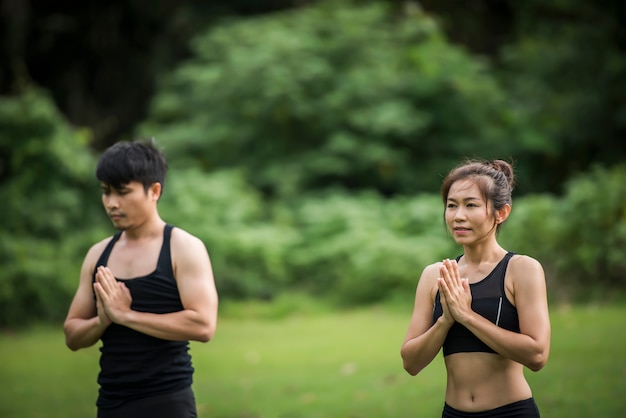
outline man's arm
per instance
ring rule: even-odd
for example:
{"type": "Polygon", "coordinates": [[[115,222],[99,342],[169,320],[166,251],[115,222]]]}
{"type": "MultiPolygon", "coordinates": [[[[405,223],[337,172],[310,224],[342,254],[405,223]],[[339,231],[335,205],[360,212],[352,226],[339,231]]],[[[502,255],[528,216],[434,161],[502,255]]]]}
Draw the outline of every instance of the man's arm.
{"type": "Polygon", "coordinates": [[[110,321],[106,315],[100,301],[96,302],[94,298],[92,283],[92,276],[96,261],[109,239],[100,242],[91,247],[84,260],[81,268],[78,288],[69,309],[64,325],[64,330],[66,341],[66,345],[73,351],[91,346],[97,342],[110,323],[110,321]]]}
{"type": "Polygon", "coordinates": [[[206,342],[212,338],[216,328],[218,304],[218,298],[208,252],[201,240],[178,228],[173,228],[170,242],[174,273],[184,310],[172,313],[160,314],[134,311],[130,309],[131,300],[130,293],[123,283],[117,282],[107,268],[98,268],[97,283],[94,287],[105,307],[108,317],[114,322],[151,336],[168,340],[192,340],[206,342]]]}

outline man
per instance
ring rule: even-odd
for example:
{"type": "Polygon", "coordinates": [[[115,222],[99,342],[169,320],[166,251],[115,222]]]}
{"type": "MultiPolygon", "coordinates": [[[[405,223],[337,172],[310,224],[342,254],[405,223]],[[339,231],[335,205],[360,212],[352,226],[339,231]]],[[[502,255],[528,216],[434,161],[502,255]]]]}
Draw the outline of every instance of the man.
{"type": "Polygon", "coordinates": [[[166,160],[152,142],[119,142],[105,151],[98,163],[96,174],[101,183],[103,206],[118,232],[92,246],[85,257],[80,274],[80,281],[64,325],[67,346],[73,350],[91,346],[102,339],[99,377],[98,418],[147,417],[187,418],[197,416],[192,384],[193,369],[189,352],[189,340],[208,342],[213,336],[216,328],[218,301],[210,260],[204,244],[195,236],[167,224],[158,216],[157,203],[162,194],[167,168],[166,160]]]}

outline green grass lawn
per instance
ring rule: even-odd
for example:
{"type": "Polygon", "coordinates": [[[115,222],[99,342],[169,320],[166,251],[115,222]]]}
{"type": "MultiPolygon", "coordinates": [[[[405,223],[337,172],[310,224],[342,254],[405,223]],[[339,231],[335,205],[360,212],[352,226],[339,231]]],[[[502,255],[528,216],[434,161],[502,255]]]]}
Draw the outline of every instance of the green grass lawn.
{"type": "MultiPolygon", "coordinates": [[[[417,377],[410,377],[403,371],[399,351],[411,312],[396,309],[372,308],[348,312],[325,312],[272,319],[254,319],[224,315],[220,320],[215,338],[208,344],[192,343],[192,353],[196,372],[194,385],[200,417],[236,418],[311,417],[354,418],[377,417],[439,417],[443,401],[445,374],[441,355],[417,377]]],[[[543,417],[556,418],[622,417],[626,412],[626,335],[623,330],[626,307],[578,307],[569,309],[554,309],[551,313],[553,331],[551,357],[546,367],[538,373],[526,372],[543,417]]],[[[95,417],[96,378],[99,353],[97,347],[72,353],[64,345],[62,330],[58,327],[34,329],[23,333],[0,335],[0,418],[80,418],[95,417]]]]}

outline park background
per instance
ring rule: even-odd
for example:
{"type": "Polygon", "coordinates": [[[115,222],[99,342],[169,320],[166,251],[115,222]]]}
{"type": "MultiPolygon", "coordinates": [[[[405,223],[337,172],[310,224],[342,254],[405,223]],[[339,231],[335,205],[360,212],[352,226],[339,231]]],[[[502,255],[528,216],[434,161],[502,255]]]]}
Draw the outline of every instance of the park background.
{"type": "Polygon", "coordinates": [[[201,237],[210,253],[220,298],[220,319],[215,339],[207,345],[191,344],[196,372],[195,388],[201,417],[428,417],[440,415],[445,379],[441,357],[414,379],[403,372],[399,352],[411,311],[415,287],[423,266],[460,253],[445,230],[439,187],[446,172],[466,158],[504,159],[513,163],[518,177],[512,212],[498,239],[505,248],[537,258],[546,270],[553,329],[551,360],[543,371],[527,374],[545,417],[621,416],[626,410],[626,338],[622,333],[626,304],[626,6],[620,1],[550,0],[401,1],[295,0],[59,2],[4,0],[0,1],[0,417],[94,417],[98,346],[72,354],[64,345],[61,325],[77,284],[80,265],[89,246],[114,232],[103,210],[94,170],[98,155],[114,141],[153,137],[169,159],[170,171],[159,210],[164,219],[201,237]]]}

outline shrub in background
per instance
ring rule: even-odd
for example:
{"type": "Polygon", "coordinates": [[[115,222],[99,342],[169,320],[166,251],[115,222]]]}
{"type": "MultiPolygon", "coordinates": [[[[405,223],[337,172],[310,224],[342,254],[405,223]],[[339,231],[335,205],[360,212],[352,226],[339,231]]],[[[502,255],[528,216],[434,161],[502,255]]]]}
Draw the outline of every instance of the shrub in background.
{"type": "Polygon", "coordinates": [[[216,284],[220,293],[227,297],[242,298],[270,298],[291,280],[291,272],[288,266],[289,249],[297,238],[296,232],[290,225],[286,225],[273,215],[272,206],[263,200],[257,191],[248,184],[239,170],[226,170],[208,174],[196,169],[183,170],[172,170],[160,207],[160,213],[165,220],[190,232],[203,240],[209,252],[215,272],[216,284]]]}
{"type": "Polygon", "coordinates": [[[612,168],[595,167],[589,173],[578,175],[567,182],[565,195],[562,200],[560,215],[562,226],[557,244],[563,256],[557,262],[559,274],[586,286],[598,286],[612,288],[618,287],[623,289],[626,285],[626,165],[621,164],[612,168]]]}
{"type": "Polygon", "coordinates": [[[0,211],[0,321],[0,327],[21,325],[37,320],[57,320],[63,317],[77,283],[81,260],[96,235],[94,231],[103,225],[104,218],[99,212],[98,186],[93,174],[94,160],[85,147],[87,139],[86,132],[71,130],[45,93],[33,90],[14,98],[0,97],[0,211]]]}
{"type": "Polygon", "coordinates": [[[225,167],[244,167],[249,182],[266,194],[295,197],[307,192],[339,187],[361,191],[376,190],[387,195],[436,189],[440,183],[435,174],[443,173],[462,157],[469,155],[506,155],[536,144],[526,141],[533,124],[523,124],[515,114],[516,104],[510,103],[485,61],[448,42],[432,18],[415,7],[407,7],[400,13],[382,2],[367,2],[356,6],[348,1],[324,1],[283,13],[215,25],[193,40],[193,55],[174,72],[164,77],[148,118],[141,128],[141,132],[158,133],[174,161],[197,164],[210,172],[225,167]]]}
{"type": "Polygon", "coordinates": [[[441,221],[441,204],[438,197],[425,195],[412,198],[386,199],[374,193],[364,193],[356,195],[335,192],[322,196],[310,197],[299,202],[296,207],[297,228],[301,231],[301,241],[292,253],[292,261],[299,280],[314,292],[328,296],[342,304],[360,304],[380,301],[393,296],[399,292],[413,293],[423,267],[450,254],[452,243],[446,236],[441,221]]]}
{"type": "Polygon", "coordinates": [[[422,269],[426,264],[450,255],[454,244],[446,236],[441,217],[441,204],[438,197],[425,195],[412,198],[387,199],[375,193],[350,194],[340,191],[304,196],[298,199],[265,201],[245,180],[239,171],[225,171],[208,175],[196,170],[171,175],[167,192],[161,203],[162,215],[169,221],[198,235],[206,244],[212,259],[218,290],[227,298],[272,298],[283,291],[296,290],[334,299],[337,303],[355,305],[383,300],[397,292],[413,292],[422,269]]]}

